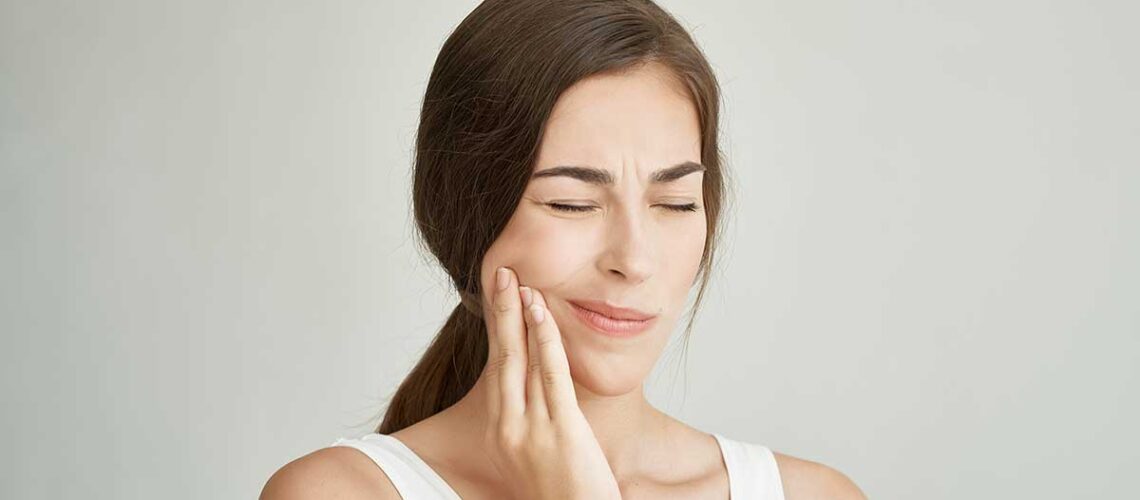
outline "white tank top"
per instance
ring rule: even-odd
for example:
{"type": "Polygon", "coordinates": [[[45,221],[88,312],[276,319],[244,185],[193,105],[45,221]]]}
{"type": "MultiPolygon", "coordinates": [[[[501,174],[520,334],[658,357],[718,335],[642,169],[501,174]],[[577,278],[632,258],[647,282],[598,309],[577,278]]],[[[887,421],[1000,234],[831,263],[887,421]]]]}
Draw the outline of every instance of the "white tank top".
{"type": "MultiPolygon", "coordinates": [[[[372,459],[388,477],[402,498],[406,500],[461,500],[458,494],[432,469],[418,455],[396,438],[389,435],[374,433],[358,438],[339,438],[329,446],[345,446],[358,449],[372,459]]],[[[728,473],[730,489],[730,500],[784,500],[782,484],[774,455],[769,448],[762,445],[729,439],[716,433],[712,433],[719,445],[728,473]]]]}

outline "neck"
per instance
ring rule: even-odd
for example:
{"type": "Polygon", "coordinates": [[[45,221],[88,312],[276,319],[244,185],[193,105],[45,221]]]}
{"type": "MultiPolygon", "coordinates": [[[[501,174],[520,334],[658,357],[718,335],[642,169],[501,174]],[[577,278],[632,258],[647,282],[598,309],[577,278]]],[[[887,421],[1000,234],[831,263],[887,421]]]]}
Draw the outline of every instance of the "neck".
{"type": "MultiPolygon", "coordinates": [[[[651,459],[650,445],[658,440],[666,425],[665,415],[651,405],[644,396],[642,385],[627,393],[615,396],[597,395],[575,382],[575,391],[579,407],[592,430],[615,476],[619,478],[632,476],[645,469],[647,460],[651,459]]],[[[488,424],[486,378],[481,376],[471,390],[459,401],[446,411],[467,424],[462,427],[472,429],[476,442],[480,442],[488,424]]]]}

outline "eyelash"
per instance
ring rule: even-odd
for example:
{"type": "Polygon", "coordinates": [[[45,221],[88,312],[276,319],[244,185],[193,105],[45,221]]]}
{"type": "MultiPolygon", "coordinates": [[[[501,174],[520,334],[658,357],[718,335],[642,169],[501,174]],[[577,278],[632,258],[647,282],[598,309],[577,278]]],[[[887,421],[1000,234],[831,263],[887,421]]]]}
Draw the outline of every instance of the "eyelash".
{"type": "MultiPolygon", "coordinates": [[[[589,206],[570,205],[555,203],[547,203],[545,204],[556,210],[567,212],[584,212],[591,211],[597,207],[589,206]]],[[[688,203],[690,204],[678,205],[663,204],[659,206],[666,207],[668,210],[678,212],[693,212],[697,211],[698,206],[694,203],[688,203]]]]}

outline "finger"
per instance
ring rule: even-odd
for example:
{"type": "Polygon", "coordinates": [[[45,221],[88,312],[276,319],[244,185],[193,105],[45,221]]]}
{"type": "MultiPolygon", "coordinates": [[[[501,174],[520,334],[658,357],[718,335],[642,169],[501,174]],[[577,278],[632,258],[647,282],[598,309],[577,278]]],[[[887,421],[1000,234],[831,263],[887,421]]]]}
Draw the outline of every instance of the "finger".
{"type": "Polygon", "coordinates": [[[541,371],[539,378],[542,382],[545,397],[548,407],[549,415],[553,418],[572,410],[579,411],[564,345],[560,331],[541,292],[533,290],[533,299],[536,306],[541,308],[545,314],[544,320],[530,328],[531,335],[535,337],[541,371]]]}
{"type": "Polygon", "coordinates": [[[522,418],[525,406],[526,349],[522,314],[517,277],[511,269],[502,268],[496,273],[506,273],[507,283],[505,287],[499,287],[499,276],[496,280],[496,289],[492,311],[494,318],[494,332],[498,345],[494,360],[498,369],[499,392],[497,404],[500,410],[499,420],[502,425],[511,426],[522,418]]]}
{"type": "MultiPolygon", "coordinates": [[[[483,375],[485,387],[485,394],[490,422],[497,422],[501,411],[500,366],[497,362],[500,346],[498,337],[495,333],[494,319],[492,314],[485,314],[484,321],[488,343],[487,358],[483,371],[483,375]]],[[[483,284],[482,290],[491,290],[489,302],[490,306],[483,309],[485,311],[493,311],[498,288],[498,276],[502,271],[496,269],[489,282],[483,284]]]]}
{"type": "Polygon", "coordinates": [[[541,307],[533,302],[533,296],[536,290],[523,286],[520,290],[525,313],[526,323],[528,351],[528,364],[526,386],[526,412],[531,416],[544,419],[548,417],[548,411],[543,388],[542,375],[535,332],[536,324],[544,318],[536,318],[535,314],[545,314],[541,307]]]}

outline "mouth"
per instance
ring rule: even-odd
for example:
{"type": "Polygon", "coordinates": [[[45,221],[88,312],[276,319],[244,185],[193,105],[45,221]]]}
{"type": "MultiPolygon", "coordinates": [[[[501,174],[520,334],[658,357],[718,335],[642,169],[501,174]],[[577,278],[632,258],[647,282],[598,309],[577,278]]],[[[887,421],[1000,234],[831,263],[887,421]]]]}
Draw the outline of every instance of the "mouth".
{"type": "Polygon", "coordinates": [[[600,301],[580,300],[568,300],[577,318],[587,326],[603,334],[614,337],[630,337],[642,332],[651,327],[657,316],[634,309],[614,306],[600,301]]]}

